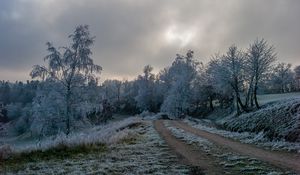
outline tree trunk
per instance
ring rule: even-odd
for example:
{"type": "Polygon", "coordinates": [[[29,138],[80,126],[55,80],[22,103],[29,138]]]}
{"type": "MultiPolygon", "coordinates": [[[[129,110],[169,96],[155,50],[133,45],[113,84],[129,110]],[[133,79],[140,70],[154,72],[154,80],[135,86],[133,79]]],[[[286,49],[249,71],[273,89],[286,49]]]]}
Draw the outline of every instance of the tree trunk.
{"type": "Polygon", "coordinates": [[[211,97],[209,97],[209,103],[211,111],[215,110],[214,109],[213,102],[213,98],[211,97]]]}
{"type": "Polygon", "coordinates": [[[248,91],[247,93],[246,102],[245,106],[248,107],[248,106],[249,100],[251,104],[252,92],[253,84],[253,80],[254,78],[252,75],[251,78],[248,91]]]}
{"type": "Polygon", "coordinates": [[[70,131],[70,109],[71,111],[70,107],[71,109],[70,104],[71,106],[70,102],[70,98],[71,94],[70,86],[68,86],[67,89],[66,104],[67,104],[66,115],[67,119],[66,117],[66,134],[69,135],[70,131]]]}
{"type": "Polygon", "coordinates": [[[250,102],[252,108],[254,105],[254,95],[252,91],[251,93],[251,97],[250,102]]]}
{"type": "Polygon", "coordinates": [[[254,92],[253,96],[254,94],[254,101],[257,109],[260,109],[260,107],[258,103],[257,96],[257,92],[258,86],[257,88],[257,83],[255,83],[254,92]]]}
{"type": "Polygon", "coordinates": [[[239,105],[237,97],[236,98],[236,105],[237,113],[239,116],[241,112],[240,111],[239,105]]]}
{"type": "Polygon", "coordinates": [[[238,105],[239,104],[243,111],[248,112],[249,112],[248,108],[244,105],[243,104],[239,96],[237,98],[238,105]]]}
{"type": "Polygon", "coordinates": [[[241,107],[243,111],[248,112],[249,110],[247,108],[242,102],[240,98],[240,96],[239,91],[237,86],[236,85],[234,89],[235,89],[236,98],[237,106],[240,106],[241,107]]]}

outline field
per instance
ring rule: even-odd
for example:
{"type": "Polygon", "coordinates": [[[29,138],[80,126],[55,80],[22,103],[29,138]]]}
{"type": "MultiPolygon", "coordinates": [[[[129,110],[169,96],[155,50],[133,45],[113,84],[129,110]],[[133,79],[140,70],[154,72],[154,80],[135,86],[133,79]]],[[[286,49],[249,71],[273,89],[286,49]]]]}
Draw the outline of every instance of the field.
{"type": "Polygon", "coordinates": [[[272,94],[258,95],[258,99],[260,104],[264,104],[277,101],[280,100],[288,99],[293,98],[300,98],[300,92],[296,92],[294,93],[275,94],[272,94]]]}

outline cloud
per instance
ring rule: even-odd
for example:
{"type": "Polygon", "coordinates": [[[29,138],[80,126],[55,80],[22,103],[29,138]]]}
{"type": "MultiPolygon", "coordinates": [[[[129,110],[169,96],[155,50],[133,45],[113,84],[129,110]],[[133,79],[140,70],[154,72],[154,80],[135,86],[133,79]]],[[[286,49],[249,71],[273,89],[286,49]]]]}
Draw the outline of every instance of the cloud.
{"type": "Polygon", "coordinates": [[[88,24],[92,34],[96,36],[96,41],[93,48],[95,62],[103,67],[103,79],[113,77],[133,78],[141,72],[143,66],[149,64],[155,67],[156,71],[170,65],[176,53],[183,53],[189,49],[193,49],[200,61],[208,62],[209,56],[217,52],[224,52],[233,42],[244,49],[258,37],[263,37],[275,45],[279,60],[296,64],[300,64],[300,52],[299,48],[300,42],[300,24],[297,20],[300,16],[300,1],[288,0],[267,0],[263,1],[257,0],[230,0],[226,1],[210,0],[193,1],[189,0],[168,0],[164,1],[154,0],[84,0],[13,0],[2,0],[0,4],[0,79],[22,80],[29,79],[28,75],[33,64],[42,64],[42,58],[47,54],[45,45],[46,41],[52,41],[56,46],[67,45],[69,41],[67,37],[78,24],[88,24]]]}

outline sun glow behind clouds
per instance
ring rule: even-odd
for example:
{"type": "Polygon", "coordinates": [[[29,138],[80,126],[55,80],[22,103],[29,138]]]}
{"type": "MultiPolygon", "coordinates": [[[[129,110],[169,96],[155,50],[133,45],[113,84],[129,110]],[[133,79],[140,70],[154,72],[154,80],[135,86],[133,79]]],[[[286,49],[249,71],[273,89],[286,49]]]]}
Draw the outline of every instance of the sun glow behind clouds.
{"type": "Polygon", "coordinates": [[[172,25],[167,29],[165,33],[165,37],[166,41],[170,44],[175,44],[181,46],[179,47],[183,47],[190,43],[193,37],[195,37],[196,32],[195,29],[196,28],[181,28],[175,25],[172,25]]]}

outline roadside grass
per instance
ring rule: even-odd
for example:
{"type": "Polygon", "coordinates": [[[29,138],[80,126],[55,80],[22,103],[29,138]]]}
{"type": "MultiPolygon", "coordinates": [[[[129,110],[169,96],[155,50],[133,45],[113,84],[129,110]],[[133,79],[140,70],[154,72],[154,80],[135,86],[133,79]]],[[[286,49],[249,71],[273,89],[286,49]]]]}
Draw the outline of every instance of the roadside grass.
{"type": "Polygon", "coordinates": [[[7,159],[6,160],[2,160],[0,166],[0,174],[1,172],[10,171],[17,171],[22,169],[29,163],[37,163],[41,161],[58,160],[70,159],[75,158],[79,158],[82,156],[89,154],[100,154],[104,153],[108,151],[108,148],[106,144],[98,143],[100,144],[87,144],[70,147],[64,144],[61,144],[54,148],[52,148],[45,150],[35,150],[28,152],[26,152],[16,153],[7,159]]]}
{"type": "MultiPolygon", "coordinates": [[[[56,145],[50,149],[27,151],[13,156],[5,161],[5,167],[0,168],[0,174],[13,175],[36,174],[40,175],[55,174],[61,175],[70,174],[110,174],[114,175],[127,174],[162,174],[166,175],[181,174],[193,174],[198,171],[196,169],[190,170],[190,166],[181,164],[176,155],[173,155],[163,139],[158,134],[155,130],[151,121],[142,121],[141,124],[131,124],[141,122],[130,122],[135,120],[130,119],[114,125],[108,125],[115,131],[105,135],[110,135],[105,144],[85,144],[87,145],[69,144],[73,141],[64,142],[61,146],[56,145]]],[[[107,127],[91,129],[95,132],[103,132],[103,128],[107,131],[110,130],[107,127]]],[[[95,143],[93,142],[84,142],[87,143],[95,143]]]]}
{"type": "Polygon", "coordinates": [[[26,144],[24,143],[22,148],[16,147],[12,145],[7,145],[0,147],[0,152],[3,157],[0,156],[0,174],[12,171],[21,171],[30,164],[35,163],[37,164],[41,162],[52,162],[56,160],[63,161],[66,159],[80,159],[87,155],[100,155],[110,150],[109,149],[110,145],[117,144],[134,144],[137,139],[138,134],[136,134],[133,130],[143,125],[142,121],[134,116],[120,121],[116,121],[105,125],[92,128],[84,132],[72,133],[71,135],[67,136],[63,134],[55,136],[50,138],[46,138],[37,144],[26,144]],[[9,150],[9,153],[6,151],[9,150]]]}

